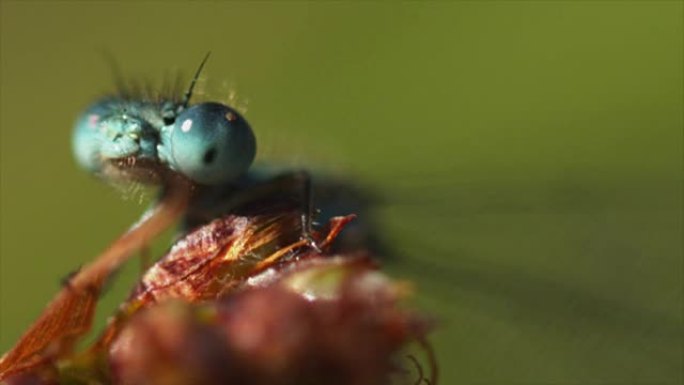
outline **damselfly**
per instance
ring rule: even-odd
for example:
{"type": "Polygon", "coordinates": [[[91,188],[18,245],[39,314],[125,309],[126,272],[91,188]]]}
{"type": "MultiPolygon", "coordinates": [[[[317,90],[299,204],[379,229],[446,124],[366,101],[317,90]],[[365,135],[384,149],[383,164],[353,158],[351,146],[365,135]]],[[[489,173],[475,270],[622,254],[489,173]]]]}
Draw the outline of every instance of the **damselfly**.
{"type": "MultiPolygon", "coordinates": [[[[62,373],[55,376],[55,362],[69,355],[75,341],[90,329],[95,306],[105,281],[120,265],[180,218],[183,224],[181,235],[168,254],[146,272],[136,288],[84,359],[90,362],[111,352],[114,362],[129,360],[119,354],[127,342],[116,343],[119,333],[127,327],[129,318],[142,309],[161,300],[182,299],[190,306],[202,301],[230,298],[228,294],[251,287],[278,290],[278,281],[294,287],[305,301],[320,299],[332,300],[331,314],[348,314],[338,321],[322,312],[320,318],[331,325],[321,329],[307,328],[308,337],[298,342],[297,351],[304,349],[319,358],[317,333],[327,333],[331,338],[330,351],[354,358],[360,350],[350,348],[336,337],[337,328],[364,342],[369,332],[378,339],[369,345],[369,353],[378,347],[387,354],[371,354],[380,360],[364,369],[346,368],[352,376],[369,374],[383,378],[392,372],[388,357],[412,338],[424,342],[426,323],[412,314],[393,310],[402,290],[374,272],[375,265],[365,256],[349,253],[350,249],[371,248],[376,244],[363,227],[344,236],[337,237],[354,215],[331,219],[325,232],[313,229],[314,208],[311,177],[304,170],[275,173],[250,169],[256,153],[256,139],[249,124],[235,108],[216,102],[190,103],[194,86],[208,56],[199,67],[187,91],[179,98],[145,98],[121,88],[119,94],[102,99],[86,109],[76,122],[73,139],[74,155],[81,166],[106,180],[160,185],[161,191],[158,200],[135,225],[94,260],[65,281],[64,287],[12,350],[0,359],[0,379],[13,375],[42,376],[45,371],[51,371],[50,378],[64,378],[62,373]],[[378,323],[349,323],[357,317],[346,310],[362,307],[361,319],[374,318],[378,323]],[[333,247],[346,253],[332,259],[333,247]],[[348,287],[346,276],[356,282],[348,287]]],[[[317,201],[325,220],[338,213],[363,212],[367,203],[355,189],[337,180],[328,178],[318,185],[324,199],[317,201]]],[[[307,318],[318,314],[305,307],[295,316],[307,318]]],[[[95,365],[85,363],[92,376],[99,376],[95,365]]],[[[77,357],[66,366],[79,367],[81,360],[77,357]]],[[[334,358],[334,365],[346,363],[348,358],[334,358]]],[[[306,363],[292,361],[293,369],[306,363]]],[[[286,306],[283,315],[292,313],[286,306]]]]}

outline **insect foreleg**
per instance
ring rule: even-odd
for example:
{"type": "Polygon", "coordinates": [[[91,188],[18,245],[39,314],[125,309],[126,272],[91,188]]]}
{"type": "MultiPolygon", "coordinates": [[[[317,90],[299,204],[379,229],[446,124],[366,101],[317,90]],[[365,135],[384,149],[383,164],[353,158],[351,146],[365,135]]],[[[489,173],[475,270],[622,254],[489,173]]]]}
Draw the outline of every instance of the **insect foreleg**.
{"type": "Polygon", "coordinates": [[[157,236],[172,225],[185,211],[189,200],[191,190],[186,181],[178,181],[169,187],[158,204],[144,214],[141,219],[90,264],[85,266],[71,281],[72,285],[76,288],[87,286],[93,282],[97,282],[106,277],[133,254],[149,243],[157,236]]]}

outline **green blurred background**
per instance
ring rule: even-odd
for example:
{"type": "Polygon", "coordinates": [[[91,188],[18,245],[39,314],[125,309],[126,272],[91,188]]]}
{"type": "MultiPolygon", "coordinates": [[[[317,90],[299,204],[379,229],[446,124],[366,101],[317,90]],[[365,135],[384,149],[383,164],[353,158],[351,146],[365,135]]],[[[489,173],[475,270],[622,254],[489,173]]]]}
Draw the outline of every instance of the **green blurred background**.
{"type": "MultiPolygon", "coordinates": [[[[520,383],[624,383],[679,384],[682,380],[682,264],[683,2],[597,2],[329,3],[165,3],[1,2],[1,188],[0,351],[8,350],[58,289],[60,277],[92,258],[138,217],[145,207],[79,171],[71,157],[69,139],[74,116],[91,100],[114,87],[102,51],[113,53],[125,73],[158,81],[177,68],[190,75],[208,49],[213,53],[206,70],[205,96],[223,100],[231,88],[249,102],[247,116],[261,141],[262,157],[347,173],[384,194],[387,203],[372,214],[382,224],[384,239],[396,243],[404,256],[386,263],[391,273],[417,282],[417,305],[436,316],[440,325],[432,339],[438,352],[445,384],[520,383]]],[[[100,320],[128,290],[138,272],[136,264],[128,267],[106,300],[100,320]]]]}

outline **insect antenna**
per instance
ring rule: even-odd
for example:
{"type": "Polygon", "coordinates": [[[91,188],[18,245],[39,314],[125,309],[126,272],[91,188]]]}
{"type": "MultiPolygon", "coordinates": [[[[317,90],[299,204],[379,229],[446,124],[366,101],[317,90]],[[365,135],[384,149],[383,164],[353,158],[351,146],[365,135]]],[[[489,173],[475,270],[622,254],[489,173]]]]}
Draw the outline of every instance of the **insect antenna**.
{"type": "Polygon", "coordinates": [[[190,86],[184,95],[184,96],[178,109],[178,113],[179,112],[187,107],[189,103],[195,85],[204,66],[212,52],[208,51],[198,68],[191,82],[190,86]]]}

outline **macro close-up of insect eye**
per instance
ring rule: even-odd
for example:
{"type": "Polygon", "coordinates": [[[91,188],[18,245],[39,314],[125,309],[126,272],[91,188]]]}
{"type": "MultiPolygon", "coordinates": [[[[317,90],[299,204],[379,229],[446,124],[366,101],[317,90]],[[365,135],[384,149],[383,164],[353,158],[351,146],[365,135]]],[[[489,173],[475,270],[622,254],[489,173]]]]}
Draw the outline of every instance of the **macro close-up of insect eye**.
{"type": "Polygon", "coordinates": [[[89,107],[77,121],[73,138],[73,150],[80,165],[87,170],[106,173],[106,163],[131,157],[156,164],[160,167],[169,168],[200,184],[218,185],[229,182],[245,173],[254,159],[256,150],[255,138],[249,125],[241,115],[231,107],[218,103],[202,103],[189,106],[193,87],[208,56],[207,55],[182,100],[175,102],[168,100],[149,100],[139,95],[133,98],[123,84],[119,84],[121,96],[106,98],[89,107]]]}
{"type": "Polygon", "coordinates": [[[478,384],[681,384],[683,377],[682,285],[684,82],[684,4],[671,1],[585,2],[178,2],[168,4],[124,2],[0,2],[0,384],[178,385],[249,384],[399,385],[478,384]]]}

